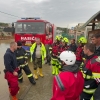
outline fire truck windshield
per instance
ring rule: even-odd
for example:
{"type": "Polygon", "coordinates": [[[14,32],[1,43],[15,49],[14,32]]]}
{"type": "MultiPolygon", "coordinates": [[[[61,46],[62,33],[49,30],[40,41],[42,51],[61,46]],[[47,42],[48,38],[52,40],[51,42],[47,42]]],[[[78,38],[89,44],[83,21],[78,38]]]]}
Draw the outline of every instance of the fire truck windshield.
{"type": "Polygon", "coordinates": [[[45,32],[45,23],[43,22],[17,22],[15,28],[15,33],[25,33],[38,34],[36,33],[40,34],[44,34],[45,32]]]}

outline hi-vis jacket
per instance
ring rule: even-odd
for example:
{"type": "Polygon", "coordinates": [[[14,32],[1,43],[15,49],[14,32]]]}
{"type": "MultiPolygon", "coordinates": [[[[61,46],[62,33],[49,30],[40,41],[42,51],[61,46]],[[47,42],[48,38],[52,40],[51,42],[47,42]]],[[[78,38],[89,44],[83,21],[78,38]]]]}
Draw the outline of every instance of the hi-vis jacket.
{"type": "Polygon", "coordinates": [[[84,92],[88,94],[93,94],[98,86],[98,83],[100,83],[100,61],[98,57],[98,56],[93,55],[89,57],[86,62],[85,65],[82,70],[83,76],[85,80],[85,83],[83,92],[84,92]]]}
{"type": "MultiPolygon", "coordinates": [[[[32,60],[35,60],[36,56],[36,52],[37,44],[35,43],[30,47],[30,51],[32,56],[32,60]]],[[[41,52],[42,58],[42,62],[43,64],[45,57],[46,59],[46,50],[44,44],[41,43],[40,45],[41,47],[41,52]]]]}

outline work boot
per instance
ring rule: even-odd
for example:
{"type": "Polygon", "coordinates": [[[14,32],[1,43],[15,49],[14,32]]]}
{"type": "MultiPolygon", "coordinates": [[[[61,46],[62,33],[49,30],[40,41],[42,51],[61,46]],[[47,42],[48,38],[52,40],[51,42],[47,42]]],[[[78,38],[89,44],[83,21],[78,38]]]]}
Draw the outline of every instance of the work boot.
{"type": "Polygon", "coordinates": [[[31,84],[35,85],[36,83],[33,77],[30,77],[29,80],[31,84]]]}
{"type": "Polygon", "coordinates": [[[56,69],[56,67],[54,66],[52,66],[52,74],[55,75],[56,69]]]}
{"type": "Polygon", "coordinates": [[[19,79],[18,80],[19,83],[23,83],[23,78],[19,79]]]}
{"type": "Polygon", "coordinates": [[[42,72],[42,68],[39,68],[39,74],[41,77],[45,77],[44,76],[42,72]]]}
{"type": "Polygon", "coordinates": [[[37,70],[34,70],[34,78],[37,80],[38,79],[37,70]]]}
{"type": "Polygon", "coordinates": [[[18,100],[18,98],[16,96],[12,96],[12,100],[18,100]]]}

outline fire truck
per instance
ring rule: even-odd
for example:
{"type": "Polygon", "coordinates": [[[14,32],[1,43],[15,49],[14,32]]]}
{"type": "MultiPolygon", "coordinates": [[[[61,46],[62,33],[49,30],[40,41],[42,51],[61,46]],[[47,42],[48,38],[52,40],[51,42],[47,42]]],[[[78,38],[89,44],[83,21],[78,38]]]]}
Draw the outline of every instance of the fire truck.
{"type": "Polygon", "coordinates": [[[34,42],[36,38],[40,38],[40,39],[42,42],[43,44],[45,40],[47,35],[50,36],[48,37],[52,40],[52,44],[56,35],[56,28],[54,24],[52,24],[49,22],[45,20],[41,20],[43,19],[36,17],[38,18],[21,18],[19,21],[18,19],[16,23],[15,21],[15,27],[13,23],[13,25],[15,29],[15,31],[14,35],[16,43],[18,41],[22,41],[23,47],[25,50],[29,52],[30,47],[34,42]]]}

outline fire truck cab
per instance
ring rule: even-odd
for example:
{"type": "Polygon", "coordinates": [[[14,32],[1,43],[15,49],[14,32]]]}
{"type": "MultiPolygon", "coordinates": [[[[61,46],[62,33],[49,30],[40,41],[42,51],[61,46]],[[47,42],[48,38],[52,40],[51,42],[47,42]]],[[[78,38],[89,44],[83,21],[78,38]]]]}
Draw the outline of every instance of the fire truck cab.
{"type": "Polygon", "coordinates": [[[39,18],[22,18],[21,20],[17,20],[17,22],[15,24],[15,31],[14,35],[16,43],[18,41],[22,41],[23,47],[25,50],[29,52],[30,47],[34,42],[36,38],[40,38],[40,39],[43,44],[45,40],[47,35],[49,36],[49,37],[52,41],[53,42],[56,35],[56,26],[55,28],[54,24],[52,24],[49,22],[45,20],[43,20],[39,18]]]}

